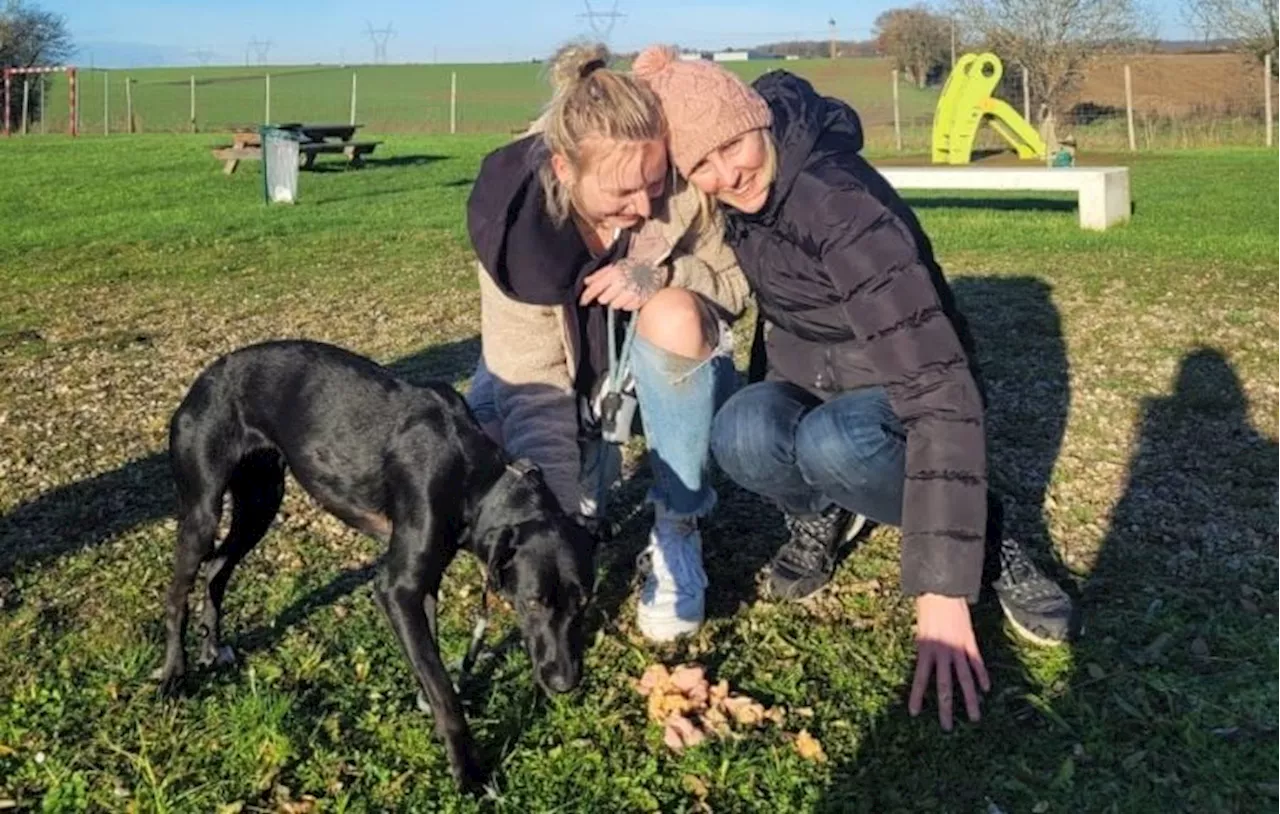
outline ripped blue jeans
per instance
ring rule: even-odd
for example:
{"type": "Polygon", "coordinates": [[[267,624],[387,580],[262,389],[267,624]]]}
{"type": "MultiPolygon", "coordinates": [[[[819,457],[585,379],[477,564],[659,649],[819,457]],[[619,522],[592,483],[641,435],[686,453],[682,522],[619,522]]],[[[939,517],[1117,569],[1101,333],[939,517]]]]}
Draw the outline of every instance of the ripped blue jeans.
{"type": "MultiPolygon", "coordinates": [[[[728,326],[719,326],[720,343],[709,358],[700,361],[667,352],[637,335],[632,348],[631,365],[654,481],[646,500],[674,515],[706,516],[716,504],[716,494],[709,482],[710,447],[713,415],[737,387],[737,374],[732,361],[728,326]]],[[[500,423],[491,377],[480,359],[467,397],[468,403],[482,425],[500,423]]]]}
{"type": "Polygon", "coordinates": [[[737,387],[737,375],[727,339],[728,327],[721,324],[719,345],[708,359],[697,360],[672,354],[638,336],[634,342],[631,363],[654,482],[648,494],[648,501],[674,515],[706,516],[715,505],[716,494],[709,482],[710,447],[713,416],[737,387]]]}

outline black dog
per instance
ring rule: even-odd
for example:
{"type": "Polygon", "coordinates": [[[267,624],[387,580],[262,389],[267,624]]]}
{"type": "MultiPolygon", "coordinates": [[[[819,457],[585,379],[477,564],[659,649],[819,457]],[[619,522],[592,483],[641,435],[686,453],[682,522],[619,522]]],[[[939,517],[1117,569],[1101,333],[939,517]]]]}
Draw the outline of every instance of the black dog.
{"type": "Polygon", "coordinates": [[[166,655],[159,676],[165,691],[174,692],[185,670],[183,643],[189,595],[201,565],[207,562],[207,589],[200,626],[202,665],[229,659],[219,643],[221,606],[233,567],[261,539],[280,507],[287,467],[311,496],[346,524],[390,543],[386,559],[374,589],[431,708],[457,782],[473,788],[483,777],[462,709],[437,648],[436,603],[442,575],[459,548],[467,548],[485,564],[488,583],[515,606],[537,683],[552,694],[570,691],[580,681],[583,649],[582,621],[593,583],[594,536],[562,512],[536,469],[527,464],[511,464],[477,424],[461,396],[447,385],[409,385],[368,359],[328,344],[285,340],[246,347],[218,359],[198,377],[170,422],[170,455],[180,506],[175,572],[166,597],[166,655]],[[232,521],[226,539],[214,546],[225,491],[232,497],[232,521]]]}

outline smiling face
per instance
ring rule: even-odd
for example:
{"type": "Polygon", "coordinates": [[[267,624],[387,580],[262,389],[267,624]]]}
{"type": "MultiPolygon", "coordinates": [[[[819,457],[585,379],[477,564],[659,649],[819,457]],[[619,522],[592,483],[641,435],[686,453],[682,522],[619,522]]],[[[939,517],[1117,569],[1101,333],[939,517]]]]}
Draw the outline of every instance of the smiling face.
{"type": "Polygon", "coordinates": [[[581,680],[584,648],[584,623],[594,581],[593,555],[595,542],[589,532],[570,519],[564,517],[522,524],[516,530],[515,553],[504,571],[503,590],[515,607],[525,648],[531,660],[536,681],[549,693],[563,693],[574,689],[581,680]]]}
{"type": "Polygon", "coordinates": [[[767,200],[773,178],[769,146],[764,129],[755,129],[722,144],[712,151],[690,171],[688,179],[699,190],[723,204],[748,214],[759,212],[767,200]]]}
{"type": "Polygon", "coordinates": [[[573,206],[581,218],[593,227],[609,229],[629,229],[649,218],[652,212],[652,200],[661,196],[665,191],[668,168],[666,147],[661,139],[642,141],[621,141],[595,137],[583,140],[577,167],[565,155],[553,154],[551,158],[553,168],[560,183],[572,191],[573,206]]]}

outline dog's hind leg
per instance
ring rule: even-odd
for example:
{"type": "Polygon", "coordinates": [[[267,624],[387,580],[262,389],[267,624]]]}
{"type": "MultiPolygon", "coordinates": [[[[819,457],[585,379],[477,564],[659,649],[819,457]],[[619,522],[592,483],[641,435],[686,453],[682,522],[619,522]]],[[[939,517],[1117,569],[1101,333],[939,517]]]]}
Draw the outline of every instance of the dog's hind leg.
{"type": "Polygon", "coordinates": [[[166,649],[164,663],[159,673],[162,692],[175,693],[185,670],[185,658],[183,643],[188,613],[187,599],[203,562],[212,554],[220,516],[223,491],[221,483],[204,483],[187,495],[180,494],[179,529],[174,574],[166,595],[166,649]]]}
{"type": "Polygon", "coordinates": [[[279,509],[284,492],[285,463],[276,449],[259,449],[245,456],[236,466],[229,483],[232,502],[232,519],[228,534],[215,551],[206,569],[206,593],[199,632],[201,640],[199,662],[202,666],[230,663],[235,658],[229,649],[221,646],[222,605],[230,578],[237,564],[264,536],[279,509]]]}

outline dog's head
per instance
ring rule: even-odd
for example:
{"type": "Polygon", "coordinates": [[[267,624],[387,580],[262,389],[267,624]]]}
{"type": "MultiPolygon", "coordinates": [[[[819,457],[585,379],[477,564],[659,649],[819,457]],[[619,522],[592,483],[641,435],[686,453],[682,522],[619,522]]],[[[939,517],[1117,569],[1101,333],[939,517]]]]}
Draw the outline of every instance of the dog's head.
{"type": "Polygon", "coordinates": [[[492,526],[479,543],[489,564],[490,582],[516,610],[526,651],[532,661],[535,679],[549,693],[565,693],[575,688],[581,679],[584,648],[584,623],[594,584],[594,558],[596,539],[587,529],[562,512],[537,471],[530,468],[520,471],[518,481],[508,487],[498,506],[519,504],[510,524],[492,526]]]}

